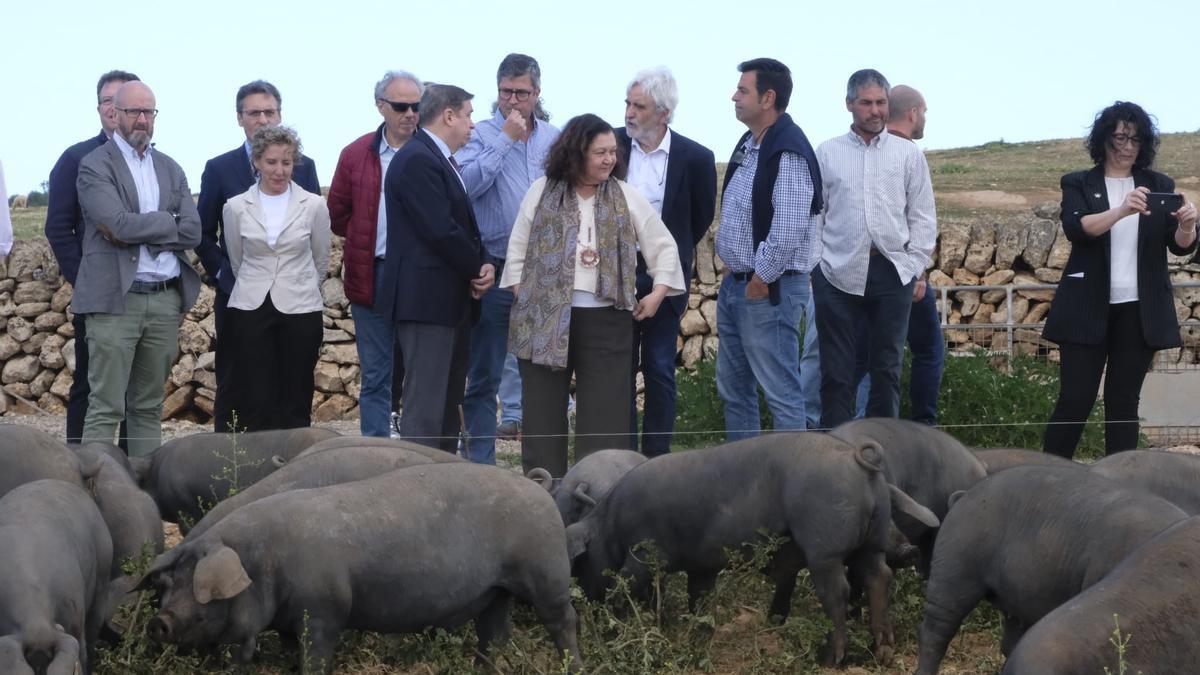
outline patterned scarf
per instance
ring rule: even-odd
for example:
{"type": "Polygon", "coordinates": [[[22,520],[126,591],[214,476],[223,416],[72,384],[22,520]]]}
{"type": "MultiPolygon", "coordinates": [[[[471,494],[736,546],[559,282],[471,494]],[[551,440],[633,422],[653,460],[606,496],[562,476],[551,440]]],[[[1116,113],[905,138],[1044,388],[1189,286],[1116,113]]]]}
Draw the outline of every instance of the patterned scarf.
{"type": "MultiPolygon", "coordinates": [[[[556,369],[566,368],[568,359],[569,334],[579,227],[579,202],[573,185],[560,181],[547,181],[532,223],[524,263],[519,297],[512,308],[509,339],[510,349],[519,358],[556,369]]],[[[616,309],[631,310],[635,307],[636,235],[622,190],[615,177],[598,186],[594,204],[594,224],[599,255],[597,284],[595,294],[600,300],[611,300],[616,309]]]]}

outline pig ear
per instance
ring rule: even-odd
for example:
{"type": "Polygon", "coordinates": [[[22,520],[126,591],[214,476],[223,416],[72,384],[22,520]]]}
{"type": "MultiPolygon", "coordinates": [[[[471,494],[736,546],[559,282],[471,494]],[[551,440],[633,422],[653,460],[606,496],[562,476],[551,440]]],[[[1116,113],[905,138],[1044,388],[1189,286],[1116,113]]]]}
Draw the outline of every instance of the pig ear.
{"type": "Polygon", "coordinates": [[[193,592],[198,604],[207,604],[213,600],[224,600],[234,597],[250,586],[251,582],[236,552],[227,546],[221,546],[202,557],[196,564],[193,575],[193,592]]]}
{"type": "Polygon", "coordinates": [[[893,512],[901,513],[917,521],[928,528],[936,528],[940,527],[940,521],[932,511],[918,503],[902,490],[893,485],[889,484],[893,512]]]}
{"type": "Polygon", "coordinates": [[[129,592],[152,590],[155,579],[159,574],[172,567],[178,559],[187,548],[182,543],[157,557],[146,572],[138,579],[130,584],[129,592]]]}
{"type": "Polygon", "coordinates": [[[579,557],[585,553],[593,535],[593,531],[588,521],[581,521],[571,525],[566,529],[568,554],[569,560],[573,562],[579,557]]]}

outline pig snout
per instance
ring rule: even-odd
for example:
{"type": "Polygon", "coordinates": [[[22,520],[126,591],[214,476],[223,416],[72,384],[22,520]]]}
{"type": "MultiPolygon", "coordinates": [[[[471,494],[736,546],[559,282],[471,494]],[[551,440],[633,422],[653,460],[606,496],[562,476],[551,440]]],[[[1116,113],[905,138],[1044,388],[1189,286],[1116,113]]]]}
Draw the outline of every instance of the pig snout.
{"type": "Polygon", "coordinates": [[[171,612],[166,610],[161,612],[150,621],[147,628],[148,633],[151,638],[157,642],[170,642],[175,632],[176,622],[175,618],[171,612]]]}

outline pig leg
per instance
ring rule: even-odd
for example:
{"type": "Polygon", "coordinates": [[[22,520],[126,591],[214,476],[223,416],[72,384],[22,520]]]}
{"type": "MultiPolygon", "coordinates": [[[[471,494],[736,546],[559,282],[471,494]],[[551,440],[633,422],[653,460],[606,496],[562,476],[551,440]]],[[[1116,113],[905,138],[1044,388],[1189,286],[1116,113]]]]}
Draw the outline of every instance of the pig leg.
{"type": "Polygon", "coordinates": [[[890,586],[893,575],[885,560],[885,555],[881,552],[860,552],[850,560],[850,572],[852,577],[861,580],[866,591],[870,617],[871,630],[875,645],[875,657],[882,665],[889,665],[894,654],[894,636],[888,613],[889,596],[890,586]]]}
{"type": "Polygon", "coordinates": [[[706,594],[712,591],[715,586],[718,575],[718,571],[706,571],[695,570],[687,572],[688,582],[688,604],[689,612],[695,613],[700,599],[706,594]]]}
{"type": "Polygon", "coordinates": [[[962,621],[986,594],[986,588],[976,580],[958,570],[946,570],[943,558],[935,562],[927,589],[924,615],[919,628],[919,646],[917,675],[936,675],[949,643],[957,633],[962,621]]]}
{"type": "Polygon", "coordinates": [[[845,657],[847,642],[846,618],[849,587],[842,559],[830,557],[822,557],[810,562],[809,569],[816,594],[821,602],[827,616],[832,622],[834,627],[827,640],[823,661],[829,666],[841,664],[845,657]]]}
{"type": "Polygon", "coordinates": [[[789,616],[798,574],[805,564],[804,554],[790,538],[772,557],[764,571],[768,577],[775,583],[775,589],[768,615],[774,622],[783,623],[789,616]]]}
{"type": "Polygon", "coordinates": [[[299,620],[294,629],[300,640],[302,648],[298,655],[301,673],[308,675],[312,673],[332,674],[334,670],[336,646],[343,626],[342,622],[309,611],[306,618],[299,620]]]}
{"type": "Polygon", "coordinates": [[[1005,613],[1004,618],[1003,633],[1000,646],[1002,654],[1007,658],[1015,648],[1025,631],[1026,627],[1021,620],[1005,613]]]}
{"type": "Polygon", "coordinates": [[[578,626],[577,615],[570,601],[569,590],[555,595],[552,601],[546,601],[546,596],[539,596],[539,602],[532,598],[523,600],[530,601],[539,619],[554,641],[560,655],[569,655],[571,662],[569,666],[569,673],[581,673],[583,661],[579,648],[577,633],[578,626]]]}
{"type": "Polygon", "coordinates": [[[481,665],[487,663],[486,657],[491,643],[495,640],[503,641],[507,640],[511,632],[510,614],[513,603],[513,596],[505,591],[500,591],[475,619],[475,625],[478,641],[476,664],[481,665]]]}

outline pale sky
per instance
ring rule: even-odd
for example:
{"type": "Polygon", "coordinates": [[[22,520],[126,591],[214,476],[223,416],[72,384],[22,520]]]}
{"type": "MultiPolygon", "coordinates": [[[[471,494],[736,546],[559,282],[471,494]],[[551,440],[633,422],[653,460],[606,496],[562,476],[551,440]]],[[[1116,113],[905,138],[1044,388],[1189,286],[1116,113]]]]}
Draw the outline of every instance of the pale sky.
{"type": "Polygon", "coordinates": [[[329,184],[341,148],[380,123],[371,90],[386,69],[408,69],[423,79],[460,85],[476,94],[476,122],[486,118],[495,94],[495,70],[506,52],[525,52],[540,60],[544,103],[559,127],[574,115],[592,111],[620,127],[626,84],[639,68],[668,65],[679,81],[680,102],[672,128],[710,147],[723,162],[744,128],[734,117],[730,97],[738,80],[737,62],[759,56],[778,58],[792,69],[795,88],[789,111],[815,144],[847,130],[850,117],[844,106],[845,82],[853,70],[876,67],[894,84],[910,84],[922,91],[929,105],[926,149],[1083,136],[1097,111],[1117,99],[1136,101],[1157,117],[1162,132],[1200,129],[1196,68],[1200,61],[1200,3],[1194,0],[949,2],[913,0],[905,3],[768,1],[593,3],[468,2],[376,3],[351,0],[267,4],[241,1],[102,3],[78,0],[15,0],[5,6],[0,55],[7,83],[0,128],[0,153],[10,194],[37,189],[64,148],[99,132],[94,86],[99,74],[115,67],[137,73],[157,95],[156,147],[181,163],[195,193],[205,161],[245,140],[235,118],[235,93],[240,84],[262,77],[282,91],[284,122],[297,130],[324,186],[329,184]]]}

